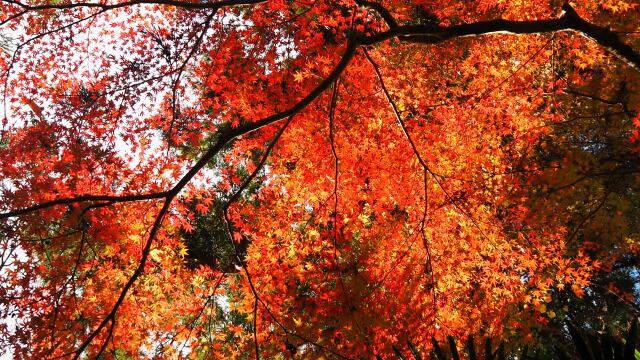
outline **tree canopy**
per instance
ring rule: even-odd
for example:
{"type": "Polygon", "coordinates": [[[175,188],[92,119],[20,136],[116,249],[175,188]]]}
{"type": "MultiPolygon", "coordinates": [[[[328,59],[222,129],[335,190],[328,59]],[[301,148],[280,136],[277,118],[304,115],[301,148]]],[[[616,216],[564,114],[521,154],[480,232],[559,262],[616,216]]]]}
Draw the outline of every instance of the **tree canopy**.
{"type": "Polygon", "coordinates": [[[594,332],[622,325],[637,311],[640,249],[640,4],[636,0],[562,1],[300,0],[94,0],[0,0],[0,63],[3,112],[0,121],[0,345],[16,358],[328,358],[395,358],[398,351],[429,354],[433,340],[472,335],[532,344],[541,334],[537,329],[569,320],[594,332]]]}

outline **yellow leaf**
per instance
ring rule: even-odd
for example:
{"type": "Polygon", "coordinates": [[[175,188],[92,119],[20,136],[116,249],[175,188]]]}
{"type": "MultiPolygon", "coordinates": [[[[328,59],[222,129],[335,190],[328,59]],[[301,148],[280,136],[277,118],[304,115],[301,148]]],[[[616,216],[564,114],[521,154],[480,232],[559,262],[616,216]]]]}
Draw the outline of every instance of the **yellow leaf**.
{"type": "Polygon", "coordinates": [[[193,286],[198,287],[204,282],[204,278],[203,277],[199,275],[195,275],[192,281],[193,286]]]}
{"type": "Polygon", "coordinates": [[[296,249],[292,246],[290,246],[288,251],[287,254],[287,259],[290,260],[294,259],[296,255],[296,249]]]}
{"type": "Polygon", "coordinates": [[[163,251],[159,249],[152,249],[149,254],[152,260],[156,262],[161,262],[162,260],[161,256],[163,253],[163,251]]]}
{"type": "Polygon", "coordinates": [[[180,244],[179,247],[178,255],[180,258],[184,258],[187,254],[188,252],[187,248],[182,244],[180,244]]]}

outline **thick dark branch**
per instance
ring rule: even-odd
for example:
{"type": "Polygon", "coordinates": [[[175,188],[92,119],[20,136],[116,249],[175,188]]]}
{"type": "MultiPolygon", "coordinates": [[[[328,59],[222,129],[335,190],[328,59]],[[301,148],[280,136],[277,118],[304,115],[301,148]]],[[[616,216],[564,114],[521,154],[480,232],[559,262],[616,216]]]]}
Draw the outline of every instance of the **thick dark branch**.
{"type": "Polygon", "coordinates": [[[355,54],[357,44],[350,40],[342,57],[332,72],[306,96],[287,110],[272,115],[254,122],[244,123],[236,127],[221,131],[216,141],[186,174],[168,191],[158,193],[141,195],[121,196],[93,195],[85,195],[73,198],[61,199],[39,204],[31,207],[0,213],[0,220],[25,214],[57,205],[71,204],[86,201],[107,201],[122,202],[173,197],[182,190],[201,169],[219,153],[222,148],[237,137],[257,130],[263,127],[294,115],[302,110],[321,94],[339,77],[355,54]]]}
{"type": "MultiPolygon", "coordinates": [[[[170,190],[154,194],[123,196],[100,196],[86,195],[73,198],[56,200],[26,208],[0,214],[0,219],[21,215],[53,206],[88,201],[122,202],[164,198],[164,202],[151,229],[138,266],[123,288],[110,312],[79,346],[74,358],[78,358],[95,338],[112,321],[134,283],[143,272],[153,241],[162,225],[163,218],[167,215],[172,201],[177,195],[192,179],[204,167],[229,143],[236,138],[299,113],[327,89],[342,73],[355,54],[357,47],[376,44],[392,38],[398,38],[407,42],[428,43],[438,43],[458,37],[473,36],[497,32],[524,34],[572,30],[582,33],[613,52],[635,68],[640,68],[640,55],[608,29],[591,24],[580,18],[570,6],[566,5],[564,14],[558,19],[531,21],[496,20],[444,27],[428,25],[416,25],[398,26],[392,16],[382,8],[376,9],[377,4],[361,1],[362,6],[369,6],[377,10],[390,27],[388,31],[369,36],[361,36],[349,42],[341,59],[332,72],[309,93],[288,109],[257,121],[244,123],[239,126],[220,131],[215,142],[210,146],[204,154],[182,177],[170,190]]],[[[224,6],[258,4],[263,0],[227,0],[215,2],[185,2],[173,0],[136,0],[110,5],[86,2],[55,5],[51,4],[32,6],[10,0],[5,2],[29,11],[52,9],[97,8],[102,11],[142,4],[154,4],[194,9],[218,9],[224,6]]],[[[314,344],[300,335],[290,332],[283,327],[286,333],[314,344]]],[[[424,161],[420,161],[427,173],[429,170],[424,161]]]]}
{"type": "Polygon", "coordinates": [[[152,5],[164,5],[190,9],[211,9],[216,10],[226,6],[247,5],[253,5],[265,2],[265,0],[227,0],[211,2],[197,2],[173,0],[133,0],[120,3],[110,4],[105,4],[90,2],[82,2],[62,4],[55,4],[29,5],[18,1],[8,0],[1,0],[2,2],[11,4],[19,7],[27,11],[50,10],[58,10],[80,8],[98,8],[102,10],[110,10],[137,5],[149,4],[152,5]]]}
{"type": "Polygon", "coordinates": [[[363,0],[356,0],[356,5],[367,7],[376,11],[382,18],[390,28],[397,28],[398,24],[395,19],[387,9],[379,3],[363,0]]]}
{"type": "MultiPolygon", "coordinates": [[[[138,266],[123,288],[117,300],[109,313],[96,328],[89,335],[75,352],[74,359],[78,359],[99,333],[114,319],[128,292],[138,278],[142,275],[153,241],[161,227],[164,218],[168,212],[171,203],[176,196],[209,161],[214,157],[230,142],[237,137],[254,131],[285,118],[290,118],[302,110],[321,94],[339,77],[355,54],[356,46],[351,40],[347,45],[345,52],[333,71],[307,95],[287,110],[251,123],[246,123],[234,128],[220,132],[217,140],[200,159],[175,185],[172,189],[164,193],[165,200],[162,208],[159,212],[151,229],[138,266]]],[[[242,265],[245,271],[249,277],[246,266],[242,265]]],[[[287,127],[283,126],[282,131],[287,127]]]]}
{"type": "MultiPolygon", "coordinates": [[[[640,55],[629,46],[620,40],[617,34],[606,28],[591,24],[579,17],[570,5],[564,4],[564,14],[559,19],[527,21],[496,20],[443,27],[431,25],[415,25],[397,26],[395,20],[387,10],[379,4],[367,1],[359,1],[360,5],[370,7],[379,12],[391,27],[388,31],[350,41],[343,57],[332,73],[308,95],[290,109],[255,122],[245,124],[221,133],[216,144],[215,143],[186,175],[168,192],[146,195],[118,197],[104,196],[81,196],[76,198],[56,200],[31,207],[0,214],[0,219],[17,216],[56,205],[74,203],[84,201],[132,201],[159,198],[177,194],[193,177],[201,169],[219,152],[222,147],[236,137],[296,114],[327,89],[330,85],[344,69],[354,55],[358,46],[375,44],[396,37],[408,42],[429,43],[439,43],[453,38],[479,35],[498,32],[505,32],[517,34],[526,34],[570,30],[578,31],[611,50],[635,68],[640,69],[640,55]]],[[[103,9],[109,9],[140,4],[160,4],[196,8],[219,8],[225,6],[262,3],[262,0],[228,0],[209,3],[195,3],[172,0],[136,0],[110,5],[91,3],[83,3],[52,5],[29,6],[18,2],[2,0],[30,10],[53,8],[96,7],[103,9]]]]}
{"type": "Polygon", "coordinates": [[[619,38],[618,34],[607,28],[592,24],[579,17],[575,10],[567,3],[563,8],[565,13],[558,19],[523,21],[516,21],[499,19],[445,27],[434,25],[408,25],[393,27],[387,31],[358,39],[358,43],[362,45],[372,45],[396,37],[407,42],[432,44],[439,43],[456,38],[494,33],[529,34],[573,30],[581,33],[611,51],[617,56],[636,69],[640,69],[640,54],[619,38]]]}
{"type": "Polygon", "coordinates": [[[612,52],[627,63],[640,71],[640,54],[627,44],[622,41],[616,32],[611,31],[609,28],[598,26],[590,23],[579,17],[573,8],[567,3],[563,6],[564,14],[559,20],[565,19],[570,24],[571,28],[579,32],[592,39],[612,52]]]}
{"type": "Polygon", "coordinates": [[[217,141],[183,177],[168,193],[177,194],[207,163],[213,159],[224,146],[237,137],[257,130],[263,127],[289,117],[293,116],[301,111],[321,94],[339,77],[355,54],[356,46],[354,42],[350,41],[347,45],[345,52],[339,62],[331,73],[306,96],[287,110],[272,115],[254,122],[244,123],[236,127],[220,132],[217,141]]]}
{"type": "Polygon", "coordinates": [[[0,213],[0,220],[18,216],[44,209],[59,205],[67,205],[84,202],[89,202],[104,201],[114,203],[138,201],[163,198],[167,196],[167,192],[157,192],[159,193],[154,193],[134,195],[124,195],[120,196],[106,195],[81,195],[76,197],[52,200],[53,201],[44,202],[30,207],[19,209],[3,213],[0,213]]]}

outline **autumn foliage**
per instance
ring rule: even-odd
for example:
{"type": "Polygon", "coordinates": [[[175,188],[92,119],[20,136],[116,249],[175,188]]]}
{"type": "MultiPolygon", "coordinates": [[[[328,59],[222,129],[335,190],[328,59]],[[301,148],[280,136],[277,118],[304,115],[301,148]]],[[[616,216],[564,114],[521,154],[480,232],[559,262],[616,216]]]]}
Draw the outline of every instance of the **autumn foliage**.
{"type": "Polygon", "coordinates": [[[0,1],[2,116],[0,133],[0,346],[17,358],[373,358],[393,358],[411,342],[426,356],[433,337],[477,335],[533,343],[539,328],[572,312],[567,296],[578,299],[601,290],[614,294],[623,303],[635,303],[633,295],[607,283],[596,289],[593,279],[640,257],[640,136],[640,5],[634,0],[582,1],[428,1],[230,0],[212,1],[148,0],[79,2],[64,0],[0,1]]]}

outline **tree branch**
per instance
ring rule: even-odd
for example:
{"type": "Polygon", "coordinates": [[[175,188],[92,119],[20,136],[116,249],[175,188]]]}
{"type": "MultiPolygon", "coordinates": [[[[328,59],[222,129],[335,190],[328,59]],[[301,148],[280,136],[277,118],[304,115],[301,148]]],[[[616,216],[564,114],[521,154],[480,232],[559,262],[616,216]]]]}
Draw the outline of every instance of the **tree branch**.
{"type": "Polygon", "coordinates": [[[91,195],[87,194],[69,198],[58,199],[41,203],[39,204],[24,208],[14,210],[3,213],[0,213],[0,220],[1,220],[26,214],[58,205],[68,205],[83,202],[89,202],[104,201],[112,203],[130,202],[163,198],[167,196],[168,192],[163,192],[134,195],[91,195]]]}
{"type": "MultiPolygon", "coordinates": [[[[168,212],[172,201],[177,195],[208,162],[214,157],[230,142],[237,137],[254,131],[288,117],[290,118],[302,110],[321,94],[339,77],[355,54],[356,45],[350,40],[341,59],[331,73],[307,95],[288,109],[254,122],[242,124],[237,127],[220,132],[217,140],[191,169],[176,183],[172,189],[164,193],[165,201],[154,222],[137,268],[124,286],[117,300],[109,313],[96,328],[92,331],[75,352],[74,360],[78,359],[98,334],[114,319],[128,292],[135,282],[142,274],[154,239],[162,224],[163,219],[168,212]]],[[[248,274],[246,267],[242,266],[248,274]]]]}
{"type": "MultiPolygon", "coordinates": [[[[435,44],[456,38],[481,35],[494,33],[529,34],[572,30],[576,31],[595,41],[606,48],[635,69],[640,69],[640,54],[621,40],[618,34],[607,28],[592,24],[581,18],[569,4],[564,4],[563,9],[563,15],[557,19],[522,21],[516,21],[499,19],[444,27],[435,25],[408,25],[392,27],[387,31],[369,36],[363,36],[357,40],[360,45],[373,45],[392,38],[398,38],[403,41],[413,43],[435,44]]],[[[377,10],[379,6],[375,4],[369,6],[377,10]]]]}
{"type": "Polygon", "coordinates": [[[112,4],[105,4],[90,2],[84,2],[61,4],[54,4],[54,3],[39,5],[29,5],[18,1],[8,0],[0,0],[2,2],[17,6],[27,11],[52,10],[57,10],[81,8],[98,8],[102,10],[112,10],[131,6],[148,4],[151,5],[164,5],[190,9],[210,9],[217,10],[223,7],[229,6],[248,5],[253,5],[266,2],[265,0],[227,0],[211,2],[197,2],[173,0],[135,0],[112,4]]]}

